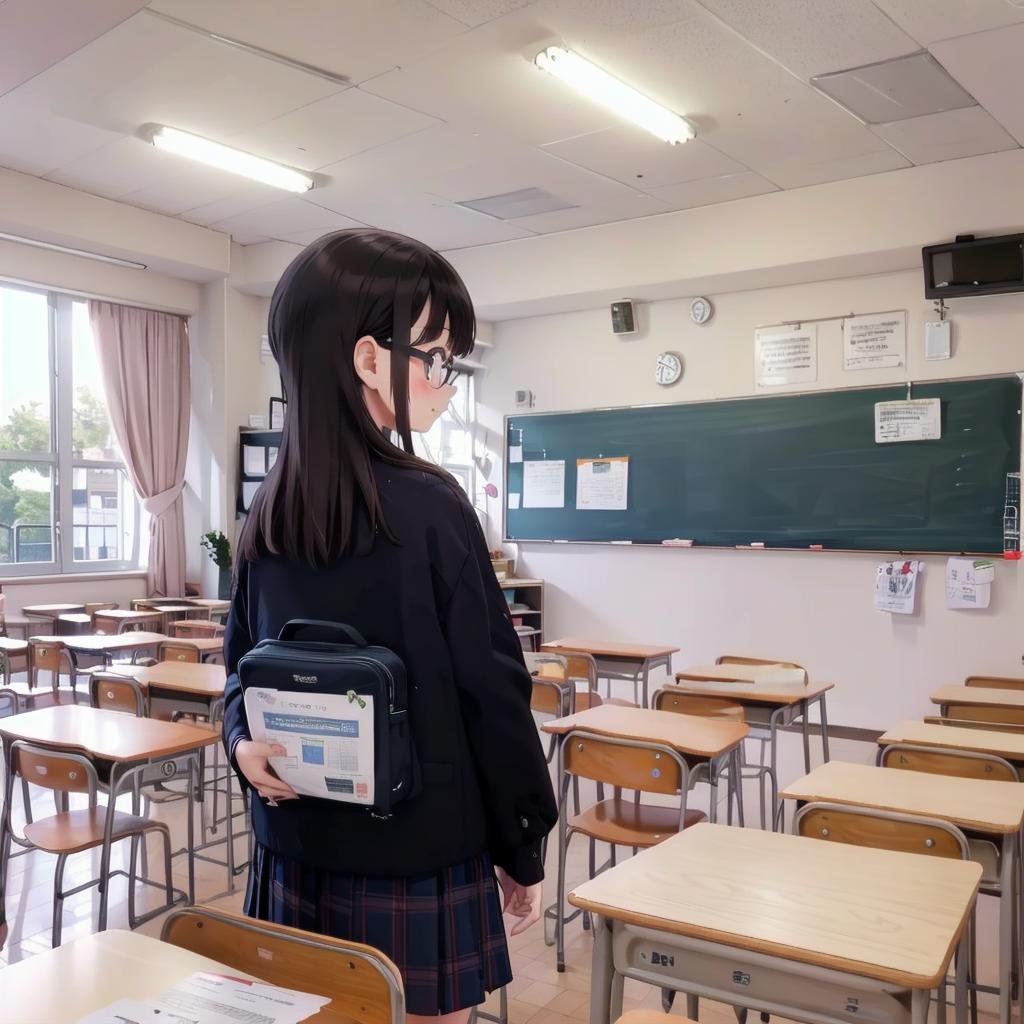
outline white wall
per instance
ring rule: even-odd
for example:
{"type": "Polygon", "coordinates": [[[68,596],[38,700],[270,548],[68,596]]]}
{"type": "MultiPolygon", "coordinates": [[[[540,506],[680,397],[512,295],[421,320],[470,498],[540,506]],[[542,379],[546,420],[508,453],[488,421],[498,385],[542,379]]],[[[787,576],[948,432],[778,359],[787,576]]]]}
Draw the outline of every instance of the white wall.
{"type": "MultiPolygon", "coordinates": [[[[927,694],[940,683],[955,682],[971,672],[1024,676],[1024,586],[1020,564],[999,563],[989,611],[950,611],[944,607],[944,558],[928,557],[917,615],[896,616],[873,611],[872,588],[878,555],[631,548],[597,545],[521,544],[518,571],[546,579],[546,636],[573,633],[680,645],[677,666],[705,663],[722,653],[762,654],[806,663],[814,678],[838,683],[830,705],[833,722],[870,728],[931,712],[927,694]]],[[[819,329],[819,382],[801,389],[843,387],[1024,370],[1024,294],[967,299],[952,303],[954,358],[947,362],[923,361],[923,322],[934,315],[917,271],[712,296],[716,307],[714,319],[702,329],[689,323],[687,300],[658,301],[643,309],[647,330],[633,341],[612,336],[607,308],[499,323],[479,389],[480,417],[493,441],[501,437],[501,416],[512,411],[512,389],[526,386],[537,395],[536,412],[744,396],[753,393],[753,333],[755,326],[782,321],[896,309],[908,309],[908,369],[846,373],[841,369],[841,340],[837,323],[819,329]],[[682,382],[667,392],[654,383],[655,356],[666,348],[683,353],[687,368],[682,382]]],[[[500,542],[500,502],[492,500],[488,512],[493,542],[500,542]]]]}

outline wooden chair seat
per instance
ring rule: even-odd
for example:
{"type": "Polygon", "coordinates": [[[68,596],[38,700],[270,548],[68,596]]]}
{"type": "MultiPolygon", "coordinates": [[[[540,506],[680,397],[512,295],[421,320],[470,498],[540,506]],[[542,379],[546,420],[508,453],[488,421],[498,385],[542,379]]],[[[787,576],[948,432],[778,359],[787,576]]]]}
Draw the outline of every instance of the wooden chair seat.
{"type": "MultiPolygon", "coordinates": [[[[598,841],[627,846],[647,847],[654,846],[679,832],[679,812],[677,808],[635,804],[631,799],[611,798],[602,801],[571,817],[568,822],[569,831],[583,834],[598,841]]],[[[706,814],[698,810],[687,810],[685,820],[684,829],[706,819],[706,814]]]]}
{"type": "Polygon", "coordinates": [[[696,1022],[688,1018],[673,1014],[669,1017],[663,1010],[641,1009],[635,1009],[628,1011],[618,1018],[615,1024],[696,1024],[696,1022]]]}
{"type": "Polygon", "coordinates": [[[581,711],[593,707],[604,705],[627,707],[637,707],[633,702],[623,698],[613,698],[603,697],[595,691],[587,690],[577,690],[575,694],[575,711],[581,711]]]}
{"type": "MultiPolygon", "coordinates": [[[[35,846],[47,852],[71,854],[102,845],[107,809],[103,806],[98,805],[90,808],[82,808],[52,816],[24,825],[24,835],[35,846]]],[[[112,836],[116,839],[160,826],[153,820],[119,811],[114,816],[112,836]]]]}

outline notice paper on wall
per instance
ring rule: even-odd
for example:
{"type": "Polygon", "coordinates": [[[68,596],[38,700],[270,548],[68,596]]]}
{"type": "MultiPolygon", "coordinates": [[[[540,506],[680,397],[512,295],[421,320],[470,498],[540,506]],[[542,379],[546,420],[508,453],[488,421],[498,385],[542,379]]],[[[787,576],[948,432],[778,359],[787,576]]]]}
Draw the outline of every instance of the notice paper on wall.
{"type": "Polygon", "coordinates": [[[885,313],[848,317],[843,320],[843,336],[844,370],[854,370],[898,367],[904,365],[906,358],[906,311],[895,311],[885,313]]]}
{"type": "Polygon", "coordinates": [[[523,446],[521,445],[510,445],[508,450],[509,454],[509,464],[518,464],[523,462],[523,446]]]}
{"type": "Polygon", "coordinates": [[[520,510],[521,500],[520,493],[516,492],[508,492],[508,510],[520,510]]]}
{"type": "Polygon", "coordinates": [[[917,581],[924,569],[924,563],[920,561],[908,560],[881,563],[877,566],[875,586],[874,605],[877,610],[900,614],[914,614],[915,608],[917,581]]]}
{"type": "Polygon", "coordinates": [[[522,508],[565,508],[565,460],[532,460],[524,462],[522,501],[522,508]]]}
{"type": "Polygon", "coordinates": [[[576,509],[581,510],[627,510],[629,456],[620,456],[611,458],[577,459],[577,476],[576,509]]]}
{"type": "Polygon", "coordinates": [[[764,327],[755,329],[755,380],[758,387],[784,386],[789,384],[813,382],[817,379],[817,323],[808,325],[764,327]]]}
{"type": "Polygon", "coordinates": [[[947,562],[946,573],[946,590],[947,606],[951,609],[984,609],[989,606],[991,597],[991,585],[994,579],[995,569],[994,562],[990,560],[950,557],[947,562]]]}
{"type": "Polygon", "coordinates": [[[263,1024],[297,1024],[316,1013],[329,1002],[329,998],[231,976],[199,972],[179,982],[165,991],[144,1000],[120,999],[104,1008],[80,1018],[76,1024],[173,1024],[180,1021],[197,1022],[201,1024],[238,1024],[244,1022],[263,1024]]]}
{"type": "Polygon", "coordinates": [[[941,401],[937,398],[927,399],[913,399],[875,403],[875,443],[890,443],[941,439],[941,401]]]}

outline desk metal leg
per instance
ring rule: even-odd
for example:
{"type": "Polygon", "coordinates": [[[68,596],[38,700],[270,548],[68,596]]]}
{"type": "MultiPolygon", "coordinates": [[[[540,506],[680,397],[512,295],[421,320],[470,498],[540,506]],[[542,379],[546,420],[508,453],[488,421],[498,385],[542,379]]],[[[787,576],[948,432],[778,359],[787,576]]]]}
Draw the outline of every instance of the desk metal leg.
{"type": "Polygon", "coordinates": [[[779,721],[784,713],[784,709],[777,709],[771,713],[769,724],[770,736],[769,742],[770,754],[770,770],[773,790],[772,809],[772,827],[774,831],[784,831],[784,808],[778,796],[778,773],[777,768],[778,734],[779,721]]]}
{"type": "Polygon", "coordinates": [[[824,692],[818,699],[823,758],[825,763],[829,762],[830,758],[828,728],[826,706],[826,695],[824,692]]]}
{"type": "Polygon", "coordinates": [[[999,933],[999,1024],[1009,1024],[1012,1004],[1012,981],[1014,973],[1014,933],[1017,911],[1014,901],[1016,888],[1015,879],[1018,870],[1016,861],[1017,841],[1016,833],[1003,836],[1000,875],[999,933]]]}
{"type": "Polygon", "coordinates": [[[10,759],[10,741],[3,739],[4,778],[3,783],[3,805],[0,811],[0,949],[4,946],[7,934],[6,913],[6,900],[7,878],[11,849],[13,788],[13,775],[10,759]]]}
{"type": "Polygon", "coordinates": [[[929,1001],[930,1003],[930,990],[924,989],[916,989],[912,991],[911,1024],[927,1024],[929,1001]]]}
{"type": "Polygon", "coordinates": [[[801,702],[801,727],[805,767],[805,773],[809,774],[811,770],[810,743],[809,732],[809,706],[807,700],[801,702]]]}
{"type": "Polygon", "coordinates": [[[594,947],[592,959],[590,1018],[590,1024],[610,1024],[611,1018],[612,982],[614,973],[612,949],[612,924],[608,919],[601,917],[594,917],[594,947]]]}

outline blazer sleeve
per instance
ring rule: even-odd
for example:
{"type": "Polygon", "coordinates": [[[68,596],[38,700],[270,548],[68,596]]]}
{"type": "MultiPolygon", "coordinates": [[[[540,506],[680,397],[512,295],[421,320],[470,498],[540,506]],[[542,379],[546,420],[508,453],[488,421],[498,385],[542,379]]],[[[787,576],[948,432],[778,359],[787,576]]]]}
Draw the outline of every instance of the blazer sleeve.
{"type": "MultiPolygon", "coordinates": [[[[226,625],[224,650],[227,675],[222,729],[223,741],[231,764],[238,773],[238,767],[234,757],[234,750],[239,741],[251,738],[245,712],[237,670],[239,660],[255,646],[250,630],[248,611],[248,566],[243,562],[239,567],[237,582],[226,625]]],[[[240,780],[247,785],[244,777],[239,773],[240,780]]]]}
{"type": "Polygon", "coordinates": [[[542,881],[544,874],[540,844],[557,820],[557,809],[546,761],[530,708],[532,683],[505,600],[491,566],[483,533],[468,504],[463,511],[469,547],[442,619],[448,643],[466,733],[488,811],[492,859],[516,881],[525,885],[542,881]]]}

